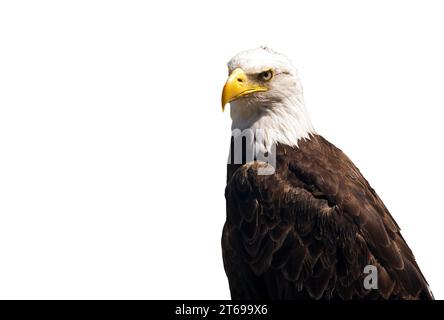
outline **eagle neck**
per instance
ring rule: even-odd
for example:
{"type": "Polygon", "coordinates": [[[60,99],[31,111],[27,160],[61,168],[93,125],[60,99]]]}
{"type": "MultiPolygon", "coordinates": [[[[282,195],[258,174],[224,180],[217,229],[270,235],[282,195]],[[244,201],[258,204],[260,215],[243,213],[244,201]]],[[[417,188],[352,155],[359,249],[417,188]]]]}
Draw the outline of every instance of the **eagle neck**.
{"type": "Polygon", "coordinates": [[[316,134],[306,109],[302,95],[293,97],[285,98],[281,100],[266,104],[261,103],[255,104],[234,104],[231,109],[232,125],[232,130],[241,130],[250,129],[256,135],[262,136],[256,146],[263,152],[270,152],[273,145],[283,144],[293,147],[298,147],[299,140],[304,139],[310,139],[310,134],[316,134]]]}

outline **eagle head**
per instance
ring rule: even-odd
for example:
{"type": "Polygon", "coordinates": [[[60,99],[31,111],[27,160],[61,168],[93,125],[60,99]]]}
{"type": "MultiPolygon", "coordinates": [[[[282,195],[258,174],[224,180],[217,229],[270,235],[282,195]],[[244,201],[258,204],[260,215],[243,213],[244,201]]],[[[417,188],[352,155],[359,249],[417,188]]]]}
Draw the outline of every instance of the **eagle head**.
{"type": "Polygon", "coordinates": [[[261,47],[243,51],[234,56],[228,63],[229,76],[224,87],[222,95],[222,108],[224,109],[225,105],[239,100],[236,104],[241,103],[252,104],[265,103],[269,104],[281,101],[286,98],[289,94],[296,94],[302,91],[296,69],[291,62],[285,55],[278,53],[267,47],[261,47]]]}
{"type": "Polygon", "coordinates": [[[310,133],[314,132],[309,118],[304,106],[303,91],[296,69],[289,59],[284,55],[276,52],[268,47],[261,47],[240,52],[228,62],[229,75],[223,89],[221,101],[223,111],[227,103],[231,104],[230,113],[232,120],[232,129],[258,129],[265,130],[266,140],[266,150],[273,143],[283,143],[294,146],[302,138],[308,138],[310,133]]]}

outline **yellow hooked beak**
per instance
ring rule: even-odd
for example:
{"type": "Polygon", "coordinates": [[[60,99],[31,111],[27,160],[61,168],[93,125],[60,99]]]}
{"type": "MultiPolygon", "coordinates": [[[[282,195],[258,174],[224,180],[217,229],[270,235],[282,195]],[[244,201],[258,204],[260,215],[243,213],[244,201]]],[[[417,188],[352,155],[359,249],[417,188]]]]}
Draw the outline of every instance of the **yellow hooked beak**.
{"type": "Polygon", "coordinates": [[[241,68],[237,68],[231,72],[225,84],[223,89],[221,103],[222,101],[222,111],[224,111],[225,105],[239,98],[250,94],[256,92],[261,92],[266,91],[269,89],[249,81],[247,76],[241,68]]]}

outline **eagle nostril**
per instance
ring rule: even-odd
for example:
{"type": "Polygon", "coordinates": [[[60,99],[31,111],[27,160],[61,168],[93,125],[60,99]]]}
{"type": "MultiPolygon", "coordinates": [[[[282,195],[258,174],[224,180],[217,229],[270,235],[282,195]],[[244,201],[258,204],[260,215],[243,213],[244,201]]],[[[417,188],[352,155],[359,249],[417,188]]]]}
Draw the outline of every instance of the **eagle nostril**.
{"type": "Polygon", "coordinates": [[[240,78],[237,78],[238,83],[239,82],[243,82],[244,81],[240,78]]]}

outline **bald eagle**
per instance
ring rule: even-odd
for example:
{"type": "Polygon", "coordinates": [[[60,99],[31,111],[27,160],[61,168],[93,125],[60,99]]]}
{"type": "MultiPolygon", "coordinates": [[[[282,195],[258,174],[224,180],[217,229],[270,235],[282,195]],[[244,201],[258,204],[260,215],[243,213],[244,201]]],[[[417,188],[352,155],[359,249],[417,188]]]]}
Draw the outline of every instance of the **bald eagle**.
{"type": "Polygon", "coordinates": [[[227,172],[226,199],[226,221],[223,228],[222,243],[223,259],[232,299],[433,299],[431,291],[395,221],[382,201],[350,159],[340,150],[315,131],[304,106],[302,87],[295,68],[285,56],[265,47],[240,52],[228,62],[229,76],[222,93],[222,110],[229,102],[233,131],[227,172]]]}

